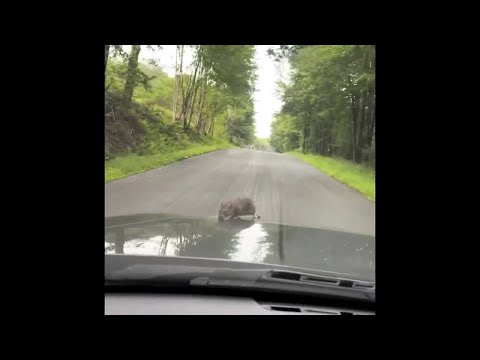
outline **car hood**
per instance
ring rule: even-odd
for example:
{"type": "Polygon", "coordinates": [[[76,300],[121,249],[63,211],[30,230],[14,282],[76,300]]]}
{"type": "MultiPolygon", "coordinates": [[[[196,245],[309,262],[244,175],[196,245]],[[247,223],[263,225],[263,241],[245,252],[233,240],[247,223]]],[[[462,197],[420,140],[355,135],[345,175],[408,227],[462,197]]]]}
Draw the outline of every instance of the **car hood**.
{"type": "Polygon", "coordinates": [[[127,216],[105,218],[105,254],[148,255],[160,256],[223,259],[243,262],[269,264],[348,274],[370,280],[375,282],[375,237],[332,230],[291,226],[248,220],[237,220],[219,221],[215,218],[195,218],[164,214],[139,214],[127,216]]]}

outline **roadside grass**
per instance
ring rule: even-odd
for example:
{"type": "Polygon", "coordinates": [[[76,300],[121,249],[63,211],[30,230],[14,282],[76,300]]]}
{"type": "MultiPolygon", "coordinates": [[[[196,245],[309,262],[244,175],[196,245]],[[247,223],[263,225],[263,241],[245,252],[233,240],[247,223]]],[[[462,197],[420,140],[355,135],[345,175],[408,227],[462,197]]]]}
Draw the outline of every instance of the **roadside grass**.
{"type": "Polygon", "coordinates": [[[302,160],[303,161],[317,168],[328,175],[338,180],[348,186],[358,191],[364,195],[370,200],[375,201],[375,172],[374,170],[363,165],[359,165],[340,158],[332,158],[318,155],[308,154],[304,154],[300,152],[294,151],[292,152],[287,152],[286,154],[302,160]]]}
{"type": "Polygon", "coordinates": [[[222,149],[234,148],[235,146],[227,142],[216,142],[216,143],[205,145],[192,143],[188,145],[186,149],[172,150],[154,154],[146,155],[129,154],[129,155],[114,158],[105,162],[105,183],[149,170],[195,156],[222,149]]]}

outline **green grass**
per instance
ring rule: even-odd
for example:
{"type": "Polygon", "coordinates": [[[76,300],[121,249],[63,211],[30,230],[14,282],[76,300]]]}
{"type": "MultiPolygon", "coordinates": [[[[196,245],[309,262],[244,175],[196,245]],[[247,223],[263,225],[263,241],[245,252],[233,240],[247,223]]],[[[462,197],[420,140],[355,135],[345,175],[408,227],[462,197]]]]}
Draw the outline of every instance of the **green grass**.
{"type": "Polygon", "coordinates": [[[216,143],[207,145],[197,144],[191,144],[185,149],[168,151],[156,154],[140,156],[135,154],[130,154],[125,156],[112,159],[105,162],[105,182],[107,182],[149,170],[191,157],[222,149],[233,148],[232,144],[225,142],[218,142],[216,143]]]}
{"type": "Polygon", "coordinates": [[[362,165],[358,165],[346,160],[338,158],[333,158],[310,154],[304,154],[300,152],[287,152],[288,155],[298,158],[311,165],[319,169],[323,172],[334,178],[365,195],[370,200],[375,201],[375,173],[373,169],[370,169],[362,165]]]}

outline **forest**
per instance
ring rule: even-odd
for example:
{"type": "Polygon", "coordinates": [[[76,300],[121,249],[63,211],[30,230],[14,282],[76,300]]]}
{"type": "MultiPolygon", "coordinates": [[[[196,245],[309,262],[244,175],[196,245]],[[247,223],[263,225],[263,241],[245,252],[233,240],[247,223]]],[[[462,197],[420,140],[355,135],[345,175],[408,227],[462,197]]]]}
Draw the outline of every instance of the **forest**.
{"type": "Polygon", "coordinates": [[[254,99],[256,77],[255,45],[176,45],[175,75],[171,76],[153,60],[141,61],[142,51],[159,52],[163,45],[105,45],[105,142],[106,182],[206,152],[233,147],[243,147],[266,151],[311,155],[344,160],[375,171],[375,45],[281,45],[267,51],[274,61],[288,61],[291,73],[287,81],[277,83],[283,105],[273,118],[270,138],[255,138],[254,99]],[[185,55],[188,51],[191,55],[188,65],[185,55]]]}
{"type": "Polygon", "coordinates": [[[255,76],[254,46],[240,45],[177,45],[175,77],[170,77],[153,61],[147,64],[141,63],[139,59],[142,49],[147,48],[153,51],[161,49],[161,45],[132,45],[130,51],[125,51],[123,45],[105,45],[105,159],[109,160],[122,155],[132,154],[145,155],[171,151],[173,149],[185,149],[194,144],[219,144],[230,143],[237,146],[254,143],[253,96],[255,76]],[[188,46],[193,53],[193,62],[187,68],[183,62],[184,52],[188,46]]]}
{"type": "Polygon", "coordinates": [[[281,89],[283,107],[276,115],[273,122],[270,142],[275,151],[288,152],[293,150],[330,157],[339,157],[374,169],[375,163],[375,45],[320,45],[310,46],[295,45],[291,46],[281,46],[279,51],[270,51],[275,60],[288,59],[291,69],[290,82],[278,84],[281,89]]]}

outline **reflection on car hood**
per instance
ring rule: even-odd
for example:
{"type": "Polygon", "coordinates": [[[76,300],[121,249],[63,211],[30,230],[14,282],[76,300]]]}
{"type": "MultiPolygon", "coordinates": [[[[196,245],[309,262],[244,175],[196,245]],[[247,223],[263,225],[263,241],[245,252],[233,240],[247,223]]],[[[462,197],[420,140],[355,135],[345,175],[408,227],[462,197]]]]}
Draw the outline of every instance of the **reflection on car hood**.
{"type": "Polygon", "coordinates": [[[215,218],[194,218],[163,214],[143,214],[139,215],[106,218],[105,253],[110,254],[154,255],[224,259],[246,262],[271,264],[326,271],[331,271],[364,277],[374,281],[375,273],[375,237],[322,229],[289,226],[278,224],[270,224],[249,220],[239,220],[219,221],[215,218]]]}

